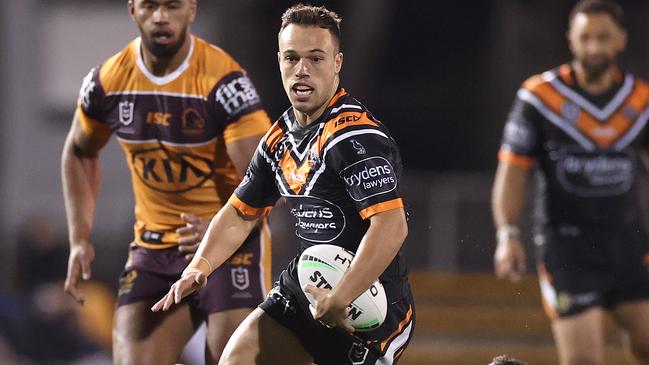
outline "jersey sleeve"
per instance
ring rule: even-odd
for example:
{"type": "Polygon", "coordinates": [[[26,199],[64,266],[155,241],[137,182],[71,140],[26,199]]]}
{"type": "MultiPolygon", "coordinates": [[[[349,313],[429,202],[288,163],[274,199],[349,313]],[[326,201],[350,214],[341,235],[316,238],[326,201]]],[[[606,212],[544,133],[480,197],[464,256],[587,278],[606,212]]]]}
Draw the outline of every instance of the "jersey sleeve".
{"type": "Polygon", "coordinates": [[[243,70],[236,70],[224,76],[214,87],[208,96],[208,100],[210,111],[214,116],[216,121],[220,124],[222,129],[225,143],[230,143],[243,138],[251,136],[264,134],[270,126],[270,120],[262,107],[261,100],[255,86],[243,70]]]}
{"type": "Polygon", "coordinates": [[[538,113],[533,106],[529,104],[517,97],[514,102],[509,114],[504,128],[500,150],[498,156],[500,161],[505,161],[524,168],[530,168],[534,165],[536,156],[538,151],[538,132],[533,121],[538,117],[538,113]]]}
{"type": "Polygon", "coordinates": [[[262,140],[241,182],[232,195],[229,201],[233,206],[246,215],[251,216],[265,216],[269,214],[280,195],[274,181],[274,171],[264,149],[265,144],[262,140]]]}
{"type": "Polygon", "coordinates": [[[104,102],[105,100],[105,94],[99,78],[99,67],[94,67],[87,75],[84,79],[79,92],[79,96],[77,104],[76,114],[84,131],[89,135],[103,139],[107,139],[113,132],[111,128],[104,122],[105,112],[104,102]]]}
{"type": "Polygon", "coordinates": [[[401,184],[402,162],[399,150],[395,142],[384,130],[369,128],[349,133],[345,133],[334,139],[335,144],[331,147],[326,156],[327,165],[332,167],[339,176],[359,214],[364,220],[375,214],[390,210],[404,207],[404,203],[401,184]]]}

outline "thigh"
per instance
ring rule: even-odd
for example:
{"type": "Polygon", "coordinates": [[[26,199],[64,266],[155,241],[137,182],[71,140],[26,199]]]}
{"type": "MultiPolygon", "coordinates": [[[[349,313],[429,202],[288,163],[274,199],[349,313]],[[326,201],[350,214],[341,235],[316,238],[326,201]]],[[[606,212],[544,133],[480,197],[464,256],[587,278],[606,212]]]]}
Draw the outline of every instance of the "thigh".
{"type": "Polygon", "coordinates": [[[205,360],[206,364],[217,364],[222,354],[224,348],[230,338],[236,329],[253,310],[250,308],[243,308],[211,313],[207,320],[208,326],[205,351],[205,360]]]}
{"type": "Polygon", "coordinates": [[[260,308],[256,308],[241,324],[236,330],[227,344],[219,364],[226,365],[254,364],[261,365],[283,364],[288,365],[307,365],[313,363],[313,359],[305,350],[296,336],[290,331],[275,321],[260,308]]]}
{"type": "Polygon", "coordinates": [[[222,265],[210,275],[207,286],[197,292],[195,307],[205,314],[244,308],[253,309],[263,301],[269,288],[270,276],[270,249],[263,229],[255,229],[249,236],[241,247],[222,265]]]}
{"type": "Polygon", "coordinates": [[[600,307],[593,307],[587,310],[571,316],[553,319],[552,324],[552,329],[561,364],[602,364],[604,356],[604,337],[603,324],[604,310],[600,307]]]}
{"type": "Polygon", "coordinates": [[[621,304],[612,309],[611,312],[618,325],[628,334],[632,343],[639,345],[641,345],[649,351],[649,300],[642,300],[644,301],[629,302],[621,304]]]}
{"type": "Polygon", "coordinates": [[[118,306],[115,312],[113,332],[113,356],[115,364],[170,364],[175,363],[181,353],[184,346],[194,332],[194,326],[188,304],[183,304],[172,307],[171,311],[153,313],[150,309],[155,300],[150,301],[144,301],[118,306]]]}

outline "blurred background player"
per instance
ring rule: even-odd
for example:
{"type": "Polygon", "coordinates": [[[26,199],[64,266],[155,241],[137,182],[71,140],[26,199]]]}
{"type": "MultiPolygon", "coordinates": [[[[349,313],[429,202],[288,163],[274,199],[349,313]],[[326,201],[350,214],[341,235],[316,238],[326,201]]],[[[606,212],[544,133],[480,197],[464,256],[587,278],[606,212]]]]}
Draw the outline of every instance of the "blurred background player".
{"type": "MultiPolygon", "coordinates": [[[[216,213],[238,184],[262,135],[271,126],[254,86],[239,65],[222,50],[191,34],[190,27],[196,16],[196,0],[133,0],[128,2],[128,10],[141,35],[118,53],[90,71],[81,88],[78,105],[62,155],[62,173],[69,232],[70,250],[65,290],[81,304],[85,300],[79,283],[90,278],[94,250],[90,238],[100,179],[98,153],[112,135],[116,134],[131,172],[135,201],[135,235],[126,265],[121,277],[113,330],[113,353],[115,364],[173,364],[200,321],[207,320],[206,362],[216,363],[227,340],[240,322],[263,298],[270,286],[269,244],[267,228],[262,224],[255,227],[245,243],[211,279],[207,288],[198,292],[172,311],[163,313],[151,313],[150,306],[169,289],[193,255],[211,217],[216,213]]],[[[102,224],[110,224],[110,217],[102,217],[102,224]]]]}
{"type": "Polygon", "coordinates": [[[277,121],[262,140],[244,179],[226,205],[212,221],[195,257],[167,295],[153,307],[154,311],[169,310],[186,295],[205,284],[205,278],[237,249],[257,220],[267,214],[282,196],[296,221],[296,234],[300,240],[298,255],[291,261],[267,299],[239,327],[226,347],[220,364],[385,364],[395,364],[409,343],[414,330],[415,312],[402,245],[408,233],[402,187],[402,163],[399,149],[385,127],[368,110],[341,87],[339,76],[344,56],[340,49],[340,17],[329,9],[299,4],[285,10],[280,27],[278,61],[285,91],[292,105],[277,121]],[[328,290],[307,285],[305,290],[314,296],[315,304],[311,309],[297,278],[297,261],[303,249],[319,243],[330,243],[356,252],[355,259],[334,289],[328,290]],[[385,322],[374,330],[354,333],[347,319],[347,309],[350,303],[368,288],[378,278],[383,283],[389,305],[385,322]]]}
{"type": "Polygon", "coordinates": [[[627,36],[622,26],[622,9],[616,4],[602,0],[585,0],[576,4],[569,17],[568,43],[574,57],[571,62],[527,80],[517,94],[505,128],[492,197],[494,219],[497,227],[497,245],[494,261],[498,277],[518,280],[525,271],[525,252],[520,240],[519,224],[529,172],[534,165],[537,179],[535,219],[535,242],[538,247],[537,258],[541,289],[545,308],[552,321],[552,329],[561,364],[602,364],[604,344],[603,317],[608,309],[623,333],[628,354],[641,364],[649,364],[649,241],[642,223],[636,192],[640,166],[649,146],[649,85],[617,67],[616,58],[625,49],[627,36]]]}

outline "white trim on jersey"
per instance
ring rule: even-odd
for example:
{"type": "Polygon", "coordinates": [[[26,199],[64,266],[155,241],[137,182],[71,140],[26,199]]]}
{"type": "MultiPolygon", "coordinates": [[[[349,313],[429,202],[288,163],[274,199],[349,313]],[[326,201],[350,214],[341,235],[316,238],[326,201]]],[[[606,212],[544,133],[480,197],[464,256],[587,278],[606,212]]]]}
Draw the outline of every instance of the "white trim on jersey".
{"type": "Polygon", "coordinates": [[[177,147],[197,147],[207,145],[213,142],[219,138],[215,137],[207,141],[194,143],[179,143],[164,141],[158,139],[136,140],[131,140],[125,139],[121,137],[116,137],[118,141],[129,144],[153,143],[160,143],[166,145],[177,147]]]}
{"type": "Polygon", "coordinates": [[[292,144],[292,148],[291,152],[294,152],[297,156],[299,160],[295,163],[300,163],[304,162],[305,157],[312,147],[312,142],[319,137],[321,131],[324,127],[326,123],[321,123],[319,127],[317,132],[313,134],[313,135],[309,141],[306,145],[305,151],[300,151],[298,146],[293,136],[290,132],[288,135],[288,141],[292,144]]]}
{"type": "Polygon", "coordinates": [[[548,304],[554,309],[556,309],[558,304],[556,292],[550,283],[544,276],[539,276],[539,283],[541,291],[542,296],[546,302],[548,304]]]}
{"type": "Polygon", "coordinates": [[[574,126],[552,111],[538,98],[528,90],[520,88],[517,93],[517,97],[526,102],[534,106],[546,119],[569,135],[585,149],[589,151],[594,151],[596,148],[594,144],[581,134],[574,126]]]}
{"type": "Polygon", "coordinates": [[[377,359],[375,365],[390,365],[394,363],[394,356],[396,352],[404,346],[410,336],[412,329],[412,325],[413,323],[411,319],[409,323],[403,332],[393,339],[386,351],[385,355],[377,359]]]}
{"type": "Polygon", "coordinates": [[[142,58],[141,43],[141,39],[139,36],[136,40],[136,48],[137,54],[136,63],[141,72],[152,82],[157,85],[163,85],[175,80],[177,78],[189,67],[189,61],[193,53],[194,47],[194,37],[190,35],[190,48],[188,53],[186,57],[178,68],[172,72],[164,76],[159,77],[152,74],[146,67],[142,58]]]}
{"type": "Polygon", "coordinates": [[[542,74],[543,79],[548,82],[560,93],[567,98],[586,110],[600,121],[606,121],[622,104],[630,94],[633,88],[634,78],[631,74],[626,74],[623,85],[620,89],[607,105],[602,109],[599,108],[582,96],[562,83],[554,72],[548,71],[542,74]]]}
{"type": "Polygon", "coordinates": [[[343,104],[338,107],[334,108],[331,109],[330,114],[335,114],[344,109],[351,109],[362,110],[362,107],[358,105],[352,104],[343,104]]]}
{"type": "Polygon", "coordinates": [[[119,91],[106,93],[106,96],[132,95],[142,95],[165,96],[174,97],[189,98],[196,99],[207,100],[206,96],[190,94],[176,93],[159,91],[149,90],[140,90],[136,91],[119,91]]]}
{"type": "Polygon", "coordinates": [[[628,146],[640,133],[643,129],[647,123],[649,119],[649,107],[641,113],[635,121],[633,125],[621,139],[613,145],[613,149],[618,151],[622,150],[628,146]]]}
{"type": "Polygon", "coordinates": [[[328,151],[335,145],[344,139],[358,135],[365,134],[376,134],[389,139],[389,137],[384,133],[380,131],[373,129],[363,129],[359,130],[356,130],[344,133],[341,135],[333,139],[327,146],[323,152],[320,168],[316,171],[308,185],[305,191],[304,195],[308,196],[319,176],[325,170],[326,166],[325,159],[328,151]]]}

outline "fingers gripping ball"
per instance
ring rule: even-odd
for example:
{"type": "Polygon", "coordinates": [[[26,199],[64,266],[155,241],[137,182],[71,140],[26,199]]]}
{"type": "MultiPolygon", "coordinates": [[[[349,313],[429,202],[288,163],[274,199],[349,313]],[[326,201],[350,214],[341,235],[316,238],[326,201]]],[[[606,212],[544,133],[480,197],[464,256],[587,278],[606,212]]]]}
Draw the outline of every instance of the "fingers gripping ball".
{"type": "MultiPolygon", "coordinates": [[[[354,253],[336,245],[320,244],[308,248],[301,255],[298,265],[298,277],[300,285],[303,289],[308,284],[321,288],[330,289],[336,286],[354,258],[354,253]]],[[[387,310],[387,301],[384,289],[381,283],[377,280],[349,306],[349,318],[356,331],[368,331],[379,327],[385,319],[387,310]]],[[[314,299],[309,293],[305,294],[310,303],[314,305],[314,299]]]]}

